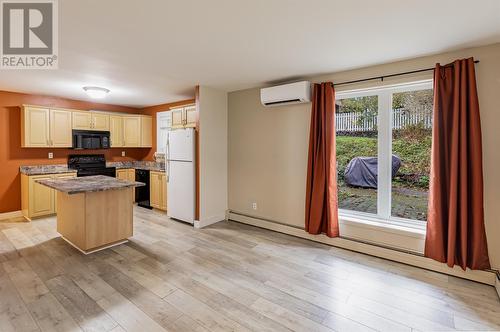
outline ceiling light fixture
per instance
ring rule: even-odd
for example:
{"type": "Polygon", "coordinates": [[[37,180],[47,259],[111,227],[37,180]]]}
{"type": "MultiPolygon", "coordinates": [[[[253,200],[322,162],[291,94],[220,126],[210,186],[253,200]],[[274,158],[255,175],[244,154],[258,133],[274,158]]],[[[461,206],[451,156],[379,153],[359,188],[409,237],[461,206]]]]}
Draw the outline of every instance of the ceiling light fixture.
{"type": "Polygon", "coordinates": [[[99,87],[90,86],[87,86],[83,87],[83,89],[87,94],[90,98],[97,99],[102,99],[106,97],[106,96],[110,91],[110,90],[105,88],[99,87]]]}

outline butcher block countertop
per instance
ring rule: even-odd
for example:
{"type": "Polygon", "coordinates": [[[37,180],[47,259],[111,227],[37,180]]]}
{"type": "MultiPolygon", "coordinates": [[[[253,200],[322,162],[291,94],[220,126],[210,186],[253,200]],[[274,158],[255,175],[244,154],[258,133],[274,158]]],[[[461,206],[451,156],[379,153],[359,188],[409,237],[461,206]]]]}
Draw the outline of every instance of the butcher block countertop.
{"type": "Polygon", "coordinates": [[[120,189],[132,187],[146,186],[144,183],[132,181],[123,180],[111,177],[100,175],[95,176],[82,177],[62,179],[50,179],[36,180],[36,182],[56,190],[69,194],[74,194],[90,192],[95,192],[120,189]]]}

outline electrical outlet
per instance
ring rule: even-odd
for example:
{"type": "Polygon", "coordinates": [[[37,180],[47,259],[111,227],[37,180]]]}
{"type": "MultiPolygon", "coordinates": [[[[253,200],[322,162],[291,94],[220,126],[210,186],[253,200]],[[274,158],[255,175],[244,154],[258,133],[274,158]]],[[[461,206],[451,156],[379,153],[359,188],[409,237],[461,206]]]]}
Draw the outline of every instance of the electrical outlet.
{"type": "Polygon", "coordinates": [[[53,159],[53,152],[49,152],[48,155],[48,159],[53,159]]]}
{"type": "Polygon", "coordinates": [[[121,154],[122,157],[125,157],[126,154],[125,151],[122,151],[121,154]]]}
{"type": "Polygon", "coordinates": [[[253,210],[257,210],[257,203],[255,202],[253,202],[252,205],[253,210]]]}

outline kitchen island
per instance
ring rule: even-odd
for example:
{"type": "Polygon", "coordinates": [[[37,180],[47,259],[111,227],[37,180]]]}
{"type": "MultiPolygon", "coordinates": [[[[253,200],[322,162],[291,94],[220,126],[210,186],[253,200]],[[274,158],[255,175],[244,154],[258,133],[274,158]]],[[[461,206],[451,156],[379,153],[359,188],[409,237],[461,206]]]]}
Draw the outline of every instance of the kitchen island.
{"type": "Polygon", "coordinates": [[[63,239],[82,252],[87,254],[126,242],[133,234],[133,188],[144,185],[143,183],[118,179],[111,177],[99,175],[93,176],[62,179],[51,179],[37,180],[36,182],[56,190],[57,194],[57,230],[63,239]]]}

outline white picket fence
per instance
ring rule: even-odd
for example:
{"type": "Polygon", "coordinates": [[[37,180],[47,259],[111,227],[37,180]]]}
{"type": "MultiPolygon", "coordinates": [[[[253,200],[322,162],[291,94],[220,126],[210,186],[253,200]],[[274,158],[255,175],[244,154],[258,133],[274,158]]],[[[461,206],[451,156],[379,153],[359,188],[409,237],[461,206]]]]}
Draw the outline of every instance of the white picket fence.
{"type": "MultiPolygon", "coordinates": [[[[368,116],[359,112],[351,112],[347,113],[336,113],[335,118],[336,132],[360,132],[373,131],[377,130],[377,116],[375,115],[368,116]]],[[[392,125],[393,129],[403,129],[409,125],[413,125],[422,124],[424,128],[428,129],[432,128],[432,113],[427,110],[412,111],[410,112],[403,109],[393,110],[392,119],[392,125]]]]}

